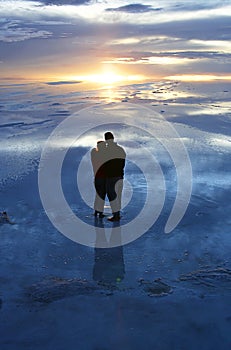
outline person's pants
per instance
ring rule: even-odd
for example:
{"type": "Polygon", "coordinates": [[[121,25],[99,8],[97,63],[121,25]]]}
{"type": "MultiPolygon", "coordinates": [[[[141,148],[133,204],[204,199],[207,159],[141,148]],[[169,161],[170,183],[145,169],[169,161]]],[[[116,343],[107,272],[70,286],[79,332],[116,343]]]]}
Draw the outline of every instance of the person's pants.
{"type": "Polygon", "coordinates": [[[99,212],[103,212],[104,210],[104,206],[106,194],[106,179],[104,178],[95,178],[94,184],[95,186],[96,193],[95,197],[94,206],[95,211],[99,212]]]}
{"type": "Polygon", "coordinates": [[[123,185],[123,178],[121,177],[115,177],[111,178],[107,178],[106,181],[106,191],[108,199],[109,199],[112,212],[113,213],[118,213],[121,209],[121,204],[123,185]]]}

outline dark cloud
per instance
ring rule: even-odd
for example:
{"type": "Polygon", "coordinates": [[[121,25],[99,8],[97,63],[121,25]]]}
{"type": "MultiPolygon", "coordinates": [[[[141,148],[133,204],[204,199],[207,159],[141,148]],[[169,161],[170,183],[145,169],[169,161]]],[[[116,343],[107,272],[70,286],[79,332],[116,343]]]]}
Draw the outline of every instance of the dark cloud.
{"type": "Polygon", "coordinates": [[[160,11],[163,9],[161,8],[154,8],[150,5],[145,5],[137,3],[138,4],[131,4],[123,6],[122,6],[115,8],[107,8],[106,11],[110,11],[115,12],[113,11],[119,12],[136,13],[141,13],[153,11],[160,11]]]}
{"type": "Polygon", "coordinates": [[[136,51],[127,53],[126,56],[128,58],[132,61],[136,61],[144,59],[147,59],[154,56],[157,57],[172,57],[181,58],[196,59],[200,58],[211,59],[230,59],[231,61],[231,54],[215,51],[194,51],[190,50],[192,51],[179,51],[173,52],[175,51],[155,52],[156,51],[150,52],[145,52],[136,51]]]}
{"type": "Polygon", "coordinates": [[[46,82],[47,85],[63,85],[78,84],[83,82],[81,81],[55,81],[53,82],[46,82]]]}
{"type": "Polygon", "coordinates": [[[34,1],[47,5],[86,5],[90,3],[92,1],[90,0],[34,0],[34,1]]]}
{"type": "Polygon", "coordinates": [[[169,52],[168,53],[167,51],[160,55],[163,56],[171,56],[185,58],[195,59],[199,58],[214,59],[231,59],[231,54],[227,53],[221,53],[217,51],[191,51],[169,52]]]}

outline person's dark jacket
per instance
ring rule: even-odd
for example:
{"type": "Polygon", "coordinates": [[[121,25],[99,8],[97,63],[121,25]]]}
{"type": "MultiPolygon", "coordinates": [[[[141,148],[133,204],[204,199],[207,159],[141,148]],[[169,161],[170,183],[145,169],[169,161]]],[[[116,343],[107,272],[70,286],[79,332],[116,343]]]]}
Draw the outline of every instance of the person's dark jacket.
{"type": "Polygon", "coordinates": [[[105,164],[106,177],[110,178],[115,177],[119,177],[123,178],[124,176],[124,171],[126,154],[123,148],[116,143],[111,141],[108,145],[107,150],[107,161],[105,164]]]}

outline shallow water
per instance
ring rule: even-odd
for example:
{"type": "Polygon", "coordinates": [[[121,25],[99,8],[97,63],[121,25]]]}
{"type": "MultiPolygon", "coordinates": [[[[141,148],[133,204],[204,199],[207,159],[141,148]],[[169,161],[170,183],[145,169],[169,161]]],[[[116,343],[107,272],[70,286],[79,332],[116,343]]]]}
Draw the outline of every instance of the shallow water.
{"type": "MultiPolygon", "coordinates": [[[[129,244],[113,248],[98,248],[83,246],[65,237],[50,222],[42,206],[38,189],[38,168],[42,148],[50,133],[67,116],[92,103],[100,105],[112,98],[105,89],[103,99],[97,91],[85,92],[75,91],[69,87],[29,86],[20,87],[20,94],[17,86],[9,86],[1,103],[0,145],[1,175],[0,181],[2,210],[6,210],[14,225],[4,223],[0,226],[1,244],[0,304],[1,330],[1,349],[60,349],[77,347],[83,349],[139,349],[145,345],[147,349],[231,349],[230,327],[231,264],[230,257],[231,240],[230,235],[230,111],[226,104],[230,98],[230,86],[226,84],[178,84],[164,82],[160,84],[146,84],[124,87],[114,93],[126,111],[125,96],[128,101],[151,106],[173,124],[187,148],[193,171],[192,194],[184,217],[173,231],[167,234],[163,231],[175,200],[177,180],[171,158],[160,142],[132,129],[127,132],[122,125],[118,126],[118,142],[131,152],[138,135],[141,148],[153,149],[158,163],[163,171],[166,186],[164,206],[155,224],[142,236],[129,244]]],[[[84,204],[77,191],[76,176],[77,166],[84,154],[94,147],[95,140],[92,136],[85,140],[84,147],[77,148],[66,157],[63,170],[63,188],[66,199],[75,214],[91,226],[105,228],[105,241],[110,243],[112,224],[105,219],[101,222],[95,222],[92,208],[84,204]]],[[[146,197],[147,186],[144,179],[132,164],[128,162],[125,175],[134,188],[131,196],[129,185],[124,193],[129,200],[122,212],[121,226],[126,225],[140,212],[146,197]]],[[[135,157],[142,159],[142,154],[135,147],[135,157]]],[[[157,127],[161,124],[159,120],[152,120],[153,125],[157,127]]]]}

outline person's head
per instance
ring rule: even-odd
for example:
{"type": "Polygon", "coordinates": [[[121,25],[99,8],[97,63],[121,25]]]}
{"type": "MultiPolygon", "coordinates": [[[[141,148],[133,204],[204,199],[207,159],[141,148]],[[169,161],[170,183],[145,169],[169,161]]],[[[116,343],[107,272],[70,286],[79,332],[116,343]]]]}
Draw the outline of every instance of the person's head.
{"type": "Polygon", "coordinates": [[[97,141],[97,149],[100,150],[104,149],[106,146],[105,141],[101,140],[97,141]]]}
{"type": "Polygon", "coordinates": [[[113,136],[112,132],[106,132],[104,135],[105,141],[109,141],[110,140],[114,141],[114,134],[113,136]]]}

